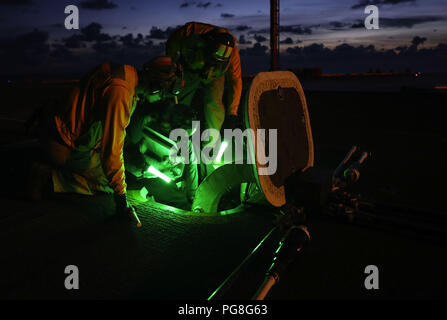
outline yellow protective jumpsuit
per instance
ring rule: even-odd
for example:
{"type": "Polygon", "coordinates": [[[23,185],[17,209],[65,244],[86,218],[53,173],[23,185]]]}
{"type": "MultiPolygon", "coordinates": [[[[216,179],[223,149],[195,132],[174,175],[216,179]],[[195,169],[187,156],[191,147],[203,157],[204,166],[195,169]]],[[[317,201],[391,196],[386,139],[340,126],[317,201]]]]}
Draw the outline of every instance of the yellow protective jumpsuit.
{"type": "Polygon", "coordinates": [[[125,172],[123,156],[123,148],[125,137],[125,130],[129,123],[131,115],[136,105],[135,88],[138,82],[137,72],[134,67],[127,65],[113,66],[107,62],[92,71],[73,88],[65,105],[61,105],[53,111],[48,123],[47,137],[43,139],[46,152],[50,161],[56,166],[52,173],[54,192],[68,192],[86,194],[94,194],[98,192],[105,192],[119,194],[126,194],[125,172]]]}
{"type": "MultiPolygon", "coordinates": [[[[229,63],[223,75],[218,73],[214,75],[208,80],[204,80],[194,71],[188,70],[187,65],[184,66],[185,78],[185,85],[179,98],[180,102],[189,105],[191,104],[192,98],[200,83],[204,86],[204,95],[203,99],[205,120],[208,128],[213,128],[220,130],[225,117],[225,110],[227,115],[237,115],[242,89],[241,66],[239,53],[236,44],[230,57],[229,63]],[[223,98],[226,83],[228,90],[223,98]],[[226,111],[223,102],[224,98],[227,109],[226,111]]],[[[174,32],[167,41],[166,48],[167,55],[176,58],[178,52],[183,53],[185,49],[196,50],[197,42],[196,35],[204,34],[216,28],[220,29],[231,34],[228,30],[208,24],[195,22],[189,22],[174,32]]],[[[237,39],[235,38],[235,44],[237,39]]]]}

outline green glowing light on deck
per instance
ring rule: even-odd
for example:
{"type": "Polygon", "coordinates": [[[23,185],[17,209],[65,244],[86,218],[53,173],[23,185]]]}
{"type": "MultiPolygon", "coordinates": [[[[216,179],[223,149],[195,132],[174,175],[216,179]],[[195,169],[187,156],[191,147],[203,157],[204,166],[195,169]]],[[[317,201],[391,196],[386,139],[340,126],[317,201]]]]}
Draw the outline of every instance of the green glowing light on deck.
{"type": "Polygon", "coordinates": [[[167,176],[155,168],[151,165],[148,169],[147,172],[151,173],[155,175],[168,183],[172,182],[171,181],[171,179],[167,176]]]}

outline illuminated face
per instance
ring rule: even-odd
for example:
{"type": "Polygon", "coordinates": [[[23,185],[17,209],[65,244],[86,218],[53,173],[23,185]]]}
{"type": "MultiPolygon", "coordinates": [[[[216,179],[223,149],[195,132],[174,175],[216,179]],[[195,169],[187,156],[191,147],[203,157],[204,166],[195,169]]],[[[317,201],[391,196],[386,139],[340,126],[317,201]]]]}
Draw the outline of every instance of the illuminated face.
{"type": "Polygon", "coordinates": [[[156,91],[152,91],[143,86],[139,86],[137,90],[138,91],[137,94],[145,100],[151,103],[159,101],[162,99],[161,92],[160,90],[156,91]]]}
{"type": "Polygon", "coordinates": [[[158,92],[149,93],[146,95],[145,96],[147,100],[149,103],[153,103],[161,100],[162,99],[161,95],[161,91],[156,91],[158,92]]]}

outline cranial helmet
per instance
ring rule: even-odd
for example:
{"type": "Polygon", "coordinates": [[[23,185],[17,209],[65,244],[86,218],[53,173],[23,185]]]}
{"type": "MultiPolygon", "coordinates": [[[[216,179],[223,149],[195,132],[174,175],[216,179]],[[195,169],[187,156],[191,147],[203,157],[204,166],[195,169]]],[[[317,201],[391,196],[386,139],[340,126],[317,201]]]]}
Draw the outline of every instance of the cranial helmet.
{"type": "Polygon", "coordinates": [[[171,56],[159,56],[144,64],[142,72],[143,71],[145,85],[148,87],[151,94],[159,93],[163,96],[167,96],[171,95],[176,96],[180,93],[184,85],[183,72],[181,65],[173,62],[171,56]]]}
{"type": "Polygon", "coordinates": [[[233,36],[223,29],[214,29],[209,32],[205,34],[205,41],[207,42],[208,52],[212,59],[218,62],[227,62],[229,59],[233,50],[235,43],[233,36]]]}

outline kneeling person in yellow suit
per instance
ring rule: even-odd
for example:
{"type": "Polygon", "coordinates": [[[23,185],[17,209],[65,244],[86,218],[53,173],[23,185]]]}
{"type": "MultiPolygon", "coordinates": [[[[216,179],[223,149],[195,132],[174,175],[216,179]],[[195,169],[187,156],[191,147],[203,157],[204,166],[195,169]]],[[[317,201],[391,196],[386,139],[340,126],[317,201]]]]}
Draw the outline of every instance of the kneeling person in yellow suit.
{"type": "MultiPolygon", "coordinates": [[[[154,82],[152,78],[155,73],[159,79],[160,70],[154,70],[153,64],[148,61],[139,72],[131,65],[114,65],[107,62],[93,70],[78,83],[71,91],[65,104],[59,106],[53,110],[48,110],[43,118],[43,124],[41,134],[41,141],[44,152],[51,165],[51,176],[54,192],[65,192],[92,195],[100,192],[113,193],[115,198],[118,211],[129,212],[133,209],[127,200],[123,149],[125,137],[125,130],[129,123],[133,112],[139,99],[146,99],[152,102],[169,97],[173,94],[178,94],[179,89],[171,90],[178,77],[174,75],[167,77],[153,89],[154,82]]],[[[31,187],[31,198],[35,199],[40,196],[38,188],[31,187]]],[[[31,176],[31,185],[36,175],[33,169],[31,176]]],[[[165,58],[171,61],[170,57],[165,58]]]]}

